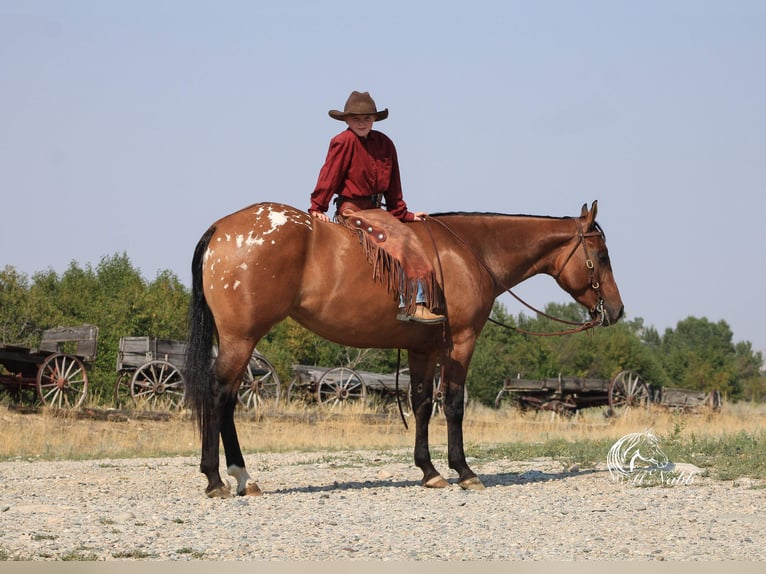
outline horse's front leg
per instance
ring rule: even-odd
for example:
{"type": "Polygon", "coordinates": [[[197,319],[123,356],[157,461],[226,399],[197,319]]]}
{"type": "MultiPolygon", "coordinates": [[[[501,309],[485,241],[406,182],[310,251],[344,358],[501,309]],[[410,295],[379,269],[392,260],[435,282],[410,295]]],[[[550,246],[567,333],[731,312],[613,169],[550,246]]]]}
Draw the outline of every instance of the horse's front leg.
{"type": "Polygon", "coordinates": [[[410,377],[410,395],[412,406],[412,410],[415,416],[415,435],[414,462],[423,472],[422,485],[431,488],[445,488],[449,483],[439,474],[433,465],[430,454],[428,428],[432,412],[433,400],[433,375],[435,367],[435,361],[430,361],[425,357],[421,357],[410,351],[409,355],[410,377]]]}
{"type": "Polygon", "coordinates": [[[472,490],[479,490],[484,489],[484,485],[478,477],[470,468],[467,463],[464,450],[463,433],[463,422],[465,405],[464,382],[460,383],[451,381],[447,383],[444,401],[444,412],[447,424],[448,444],[448,466],[459,474],[458,483],[463,489],[472,490]]]}

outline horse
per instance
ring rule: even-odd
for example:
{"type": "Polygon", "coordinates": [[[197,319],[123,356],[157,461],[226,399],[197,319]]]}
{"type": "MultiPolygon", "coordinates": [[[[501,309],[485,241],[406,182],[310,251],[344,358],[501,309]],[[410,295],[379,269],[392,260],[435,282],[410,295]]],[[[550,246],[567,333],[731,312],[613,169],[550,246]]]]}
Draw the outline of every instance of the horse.
{"type": "Polygon", "coordinates": [[[485,487],[466,462],[463,439],[464,387],[473,350],[498,296],[534,274],[548,274],[577,302],[587,309],[595,325],[611,326],[623,316],[623,304],[614,278],[603,232],[596,220],[598,202],[594,200],[589,210],[584,203],[579,217],[561,217],[460,212],[433,214],[423,220],[407,223],[427,248],[444,295],[446,322],[434,325],[396,320],[399,301],[376,275],[360,244],[359,236],[342,224],[315,220],[305,211],[275,202],[256,203],[213,222],[194,248],[185,383],[185,394],[201,438],[200,470],[207,478],[206,494],[210,497],[230,497],[232,488],[219,474],[219,437],[223,445],[228,474],[235,479],[237,495],[261,495],[261,490],[247,472],[233,417],[241,376],[258,341],[287,316],[323,338],[348,347],[406,349],[410,376],[411,409],[415,416],[414,464],[423,472],[422,486],[441,489],[451,484],[433,467],[428,442],[428,426],[432,410],[434,374],[440,364],[443,409],[448,433],[448,466],[458,473],[458,486],[471,490],[485,487]],[[217,338],[218,354],[213,361],[212,350],[217,338]]]}

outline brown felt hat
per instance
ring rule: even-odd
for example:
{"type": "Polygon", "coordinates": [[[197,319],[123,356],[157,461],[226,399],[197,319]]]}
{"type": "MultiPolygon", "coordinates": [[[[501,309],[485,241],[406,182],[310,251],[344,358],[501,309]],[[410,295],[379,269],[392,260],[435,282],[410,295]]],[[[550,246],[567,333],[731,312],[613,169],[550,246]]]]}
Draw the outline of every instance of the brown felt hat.
{"type": "Polygon", "coordinates": [[[388,108],[378,112],[374,101],[368,92],[363,92],[353,91],[348,98],[342,112],[338,110],[331,110],[328,112],[331,117],[337,120],[345,120],[348,116],[355,115],[375,115],[374,121],[385,120],[388,116],[388,108]]]}

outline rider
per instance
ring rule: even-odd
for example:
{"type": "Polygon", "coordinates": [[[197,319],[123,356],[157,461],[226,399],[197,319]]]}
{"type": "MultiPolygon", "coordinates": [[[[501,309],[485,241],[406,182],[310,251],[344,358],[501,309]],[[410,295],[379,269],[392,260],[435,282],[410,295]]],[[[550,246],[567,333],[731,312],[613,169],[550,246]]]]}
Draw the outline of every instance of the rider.
{"type": "MultiPolygon", "coordinates": [[[[384,202],[387,210],[402,222],[421,221],[426,218],[426,212],[411,212],[403,199],[397,153],[393,142],[385,134],[372,129],[374,122],[388,118],[388,108],[378,112],[375,103],[368,92],[353,91],[348,98],[343,111],[333,110],[328,111],[331,118],[347,123],[348,128],[331,139],[327,157],[320,171],[315,189],[312,193],[309,211],[312,217],[322,221],[331,221],[326,213],[333,195],[337,195],[334,201],[337,209],[336,214],[348,209],[357,210],[380,208],[384,202]]],[[[445,320],[445,316],[434,313],[426,306],[422,286],[419,282],[414,315],[398,314],[397,319],[424,323],[438,323],[445,320]]]]}

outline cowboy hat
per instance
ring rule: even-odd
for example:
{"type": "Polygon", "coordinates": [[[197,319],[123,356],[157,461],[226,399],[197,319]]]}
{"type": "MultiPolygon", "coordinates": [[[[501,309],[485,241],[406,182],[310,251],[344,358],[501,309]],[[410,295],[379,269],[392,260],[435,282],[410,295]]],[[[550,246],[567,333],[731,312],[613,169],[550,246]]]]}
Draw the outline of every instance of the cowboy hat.
{"type": "Polygon", "coordinates": [[[343,112],[336,110],[331,110],[328,112],[331,117],[337,120],[345,120],[347,116],[356,115],[375,115],[374,121],[385,120],[388,116],[388,108],[378,112],[375,102],[367,92],[363,92],[353,91],[348,98],[345,104],[343,112]]]}

